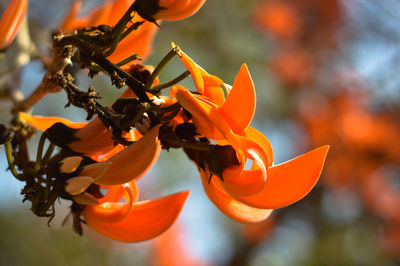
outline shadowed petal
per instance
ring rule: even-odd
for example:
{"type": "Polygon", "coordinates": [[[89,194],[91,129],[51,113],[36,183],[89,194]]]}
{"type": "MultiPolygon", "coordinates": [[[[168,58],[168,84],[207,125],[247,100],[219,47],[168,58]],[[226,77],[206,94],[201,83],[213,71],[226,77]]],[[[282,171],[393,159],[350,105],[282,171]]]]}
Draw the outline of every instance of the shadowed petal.
{"type": "Polygon", "coordinates": [[[83,159],[83,157],[79,156],[70,156],[60,161],[60,167],[59,171],[62,173],[71,173],[77,170],[79,166],[83,159]]]}
{"type": "Polygon", "coordinates": [[[104,173],[112,164],[111,162],[98,162],[100,163],[95,163],[84,166],[82,170],[80,171],[80,175],[86,176],[90,176],[96,179],[98,177],[103,175],[104,173]]]}
{"type": "Polygon", "coordinates": [[[84,217],[89,226],[99,233],[116,240],[126,242],[135,242],[147,240],[157,236],[167,230],[175,221],[179,215],[189,194],[189,191],[183,191],[178,193],[177,193],[158,199],[134,203],[128,215],[120,222],[112,224],[101,223],[89,216],[84,215],[84,217]]]}
{"type": "Polygon", "coordinates": [[[254,195],[246,197],[236,197],[237,200],[254,207],[261,208],[268,208],[272,209],[284,207],[294,203],[303,198],[315,185],[321,173],[329,146],[322,146],[284,163],[268,168],[268,177],[262,191],[254,195]]]}
{"type": "Polygon", "coordinates": [[[136,142],[130,145],[125,149],[112,157],[105,162],[111,162],[112,164],[105,172],[104,174],[95,180],[95,184],[106,185],[116,185],[125,183],[134,179],[140,178],[143,175],[152,167],[159,155],[161,147],[158,136],[160,125],[154,127],[139,140],[136,142]]]}
{"type": "Polygon", "coordinates": [[[257,222],[261,221],[265,219],[271,214],[272,210],[255,208],[242,203],[234,199],[229,195],[225,192],[218,182],[216,176],[212,177],[210,184],[208,182],[209,177],[207,173],[203,171],[200,171],[202,181],[204,189],[206,193],[209,198],[216,206],[219,210],[229,217],[237,221],[246,223],[257,222]]]}
{"type": "Polygon", "coordinates": [[[100,203],[98,201],[92,194],[85,192],[82,193],[72,197],[74,201],[80,204],[87,205],[96,205],[100,203]]]}
{"type": "Polygon", "coordinates": [[[92,177],[86,176],[77,176],[79,177],[74,177],[67,180],[66,182],[65,191],[70,194],[73,195],[77,195],[83,192],[92,184],[94,180],[92,177]]]}
{"type": "Polygon", "coordinates": [[[39,130],[44,131],[51,127],[54,124],[58,122],[62,123],[66,125],[71,128],[78,129],[82,128],[88,124],[87,122],[73,122],[63,118],[59,117],[34,116],[24,113],[20,112],[19,114],[20,118],[27,122],[28,123],[33,127],[34,127],[39,130]]]}
{"type": "Polygon", "coordinates": [[[220,110],[224,115],[233,118],[228,122],[234,121],[238,125],[241,130],[245,130],[249,125],[254,115],[256,104],[256,98],[254,85],[246,64],[243,64],[241,67],[232,87],[232,89],[229,94],[223,105],[221,106],[220,110]]]}

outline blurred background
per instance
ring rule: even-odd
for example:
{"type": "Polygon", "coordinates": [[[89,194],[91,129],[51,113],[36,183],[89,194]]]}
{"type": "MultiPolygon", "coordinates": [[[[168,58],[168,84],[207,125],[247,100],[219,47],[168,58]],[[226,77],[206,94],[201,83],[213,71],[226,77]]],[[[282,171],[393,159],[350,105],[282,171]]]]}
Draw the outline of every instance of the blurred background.
{"type": "MultiPolygon", "coordinates": [[[[267,221],[257,224],[241,224],[231,220],[218,211],[206,197],[196,168],[181,150],[162,151],[161,157],[149,174],[138,182],[142,199],[149,199],[190,188],[191,194],[177,223],[166,233],[155,239],[141,243],[123,244],[103,238],[85,226],[83,237],[72,233],[71,222],[61,225],[68,212],[68,204],[61,202],[57,206],[56,218],[47,227],[47,220],[35,217],[29,210],[29,204],[22,203],[21,184],[8,172],[4,152],[0,156],[0,265],[278,265],[400,265],[400,77],[398,73],[400,65],[400,3],[395,0],[368,1],[364,0],[343,1],[337,0],[209,0],[197,14],[187,20],[175,22],[163,22],[154,42],[153,53],[146,63],[154,65],[171,49],[170,42],[175,42],[200,65],[209,72],[232,84],[241,64],[247,63],[256,87],[257,97],[257,109],[252,125],[269,138],[274,148],[275,165],[322,145],[331,145],[322,175],[317,185],[307,197],[295,204],[275,212],[267,221]]],[[[19,87],[25,96],[29,95],[41,81],[44,71],[38,55],[29,60],[29,54],[22,53],[18,39],[0,62],[0,92],[6,90],[7,86],[19,87]],[[18,69],[12,63],[17,55],[23,68],[18,69]]],[[[58,28],[72,1],[58,0],[30,0],[28,15],[29,29],[37,55],[49,54],[51,32],[58,28]]],[[[64,92],[46,96],[33,110],[33,114],[41,115],[64,116],[74,121],[83,121],[86,115],[75,107],[63,108],[67,101],[64,92]]],[[[102,94],[104,103],[111,103],[120,93],[102,76],[89,80],[83,71],[78,77],[79,86],[86,89],[90,83],[102,94]]],[[[168,80],[183,72],[182,64],[175,59],[162,74],[161,79],[168,80]]],[[[3,124],[9,121],[10,100],[0,93],[0,119],[3,124]]],[[[83,14],[102,1],[83,1],[83,14]]],[[[33,141],[30,150],[34,157],[37,144],[33,141]]],[[[9,0],[0,2],[3,11],[9,0]]],[[[185,84],[190,87],[194,85],[188,78],[185,84]]]]}

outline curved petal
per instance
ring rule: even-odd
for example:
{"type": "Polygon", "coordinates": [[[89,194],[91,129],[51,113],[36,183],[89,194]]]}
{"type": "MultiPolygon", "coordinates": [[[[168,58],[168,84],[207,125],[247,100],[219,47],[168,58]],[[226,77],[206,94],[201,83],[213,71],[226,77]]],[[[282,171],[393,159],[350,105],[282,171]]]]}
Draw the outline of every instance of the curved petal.
{"type": "Polygon", "coordinates": [[[268,166],[272,166],[274,157],[273,156],[273,151],[271,143],[269,141],[262,133],[255,129],[251,127],[248,127],[245,132],[246,136],[251,140],[258,143],[262,148],[263,146],[266,156],[267,154],[268,160],[268,166]]]}
{"type": "MultiPolygon", "coordinates": [[[[132,191],[131,186],[123,186],[128,196],[127,202],[105,202],[98,205],[94,205],[86,206],[84,210],[83,215],[85,218],[90,217],[89,219],[93,219],[100,223],[107,223],[107,224],[120,222],[122,220],[127,216],[131,209],[134,199],[134,195],[135,191],[132,191]]],[[[135,187],[137,192],[136,185],[135,187]]]]}
{"type": "MultiPolygon", "coordinates": [[[[261,191],[263,188],[267,178],[267,173],[266,166],[264,163],[260,149],[256,149],[252,148],[244,148],[243,153],[246,158],[252,160],[252,170],[243,170],[240,174],[230,171],[229,169],[225,170],[223,174],[224,180],[221,184],[225,189],[228,193],[235,197],[238,196],[248,196],[253,195],[261,191]]],[[[242,168],[246,162],[244,159],[242,162],[242,168]]]]}
{"type": "Polygon", "coordinates": [[[175,96],[180,104],[184,108],[192,114],[192,119],[194,120],[196,127],[200,134],[202,134],[207,137],[213,138],[215,134],[215,128],[210,120],[206,109],[207,105],[202,105],[187,89],[180,85],[176,85],[171,89],[175,92],[175,96]]]}
{"type": "Polygon", "coordinates": [[[108,21],[108,25],[113,26],[115,26],[119,20],[120,20],[123,15],[129,8],[132,1],[126,0],[116,0],[115,2],[114,0],[113,6],[111,12],[112,15],[110,16],[108,21]]]}
{"type": "Polygon", "coordinates": [[[229,122],[234,121],[238,126],[240,130],[245,130],[249,125],[254,115],[256,104],[256,97],[254,85],[246,64],[243,64],[240,69],[238,74],[234,82],[232,89],[229,94],[223,105],[219,109],[224,115],[231,118],[229,122]]]}
{"type": "Polygon", "coordinates": [[[34,127],[39,130],[44,131],[51,127],[54,124],[58,122],[62,123],[70,127],[75,129],[79,129],[84,127],[89,123],[85,122],[73,122],[63,118],[59,117],[54,117],[48,116],[50,117],[40,116],[33,116],[25,113],[19,112],[19,117],[25,121],[33,127],[34,127]]]}
{"type": "Polygon", "coordinates": [[[161,149],[161,145],[158,136],[159,129],[161,125],[158,125],[154,127],[139,140],[129,146],[106,161],[107,162],[111,162],[112,164],[103,174],[95,180],[95,184],[106,185],[116,185],[125,183],[134,179],[138,179],[148,171],[148,169],[152,167],[158,157],[161,149]]]}
{"type": "Polygon", "coordinates": [[[202,181],[204,189],[206,193],[209,198],[215,205],[219,210],[229,217],[237,221],[247,223],[259,222],[267,218],[273,211],[268,209],[263,209],[251,207],[234,199],[224,191],[222,187],[219,184],[216,177],[212,177],[210,184],[208,184],[208,179],[209,177],[207,173],[203,171],[200,171],[202,181]]]}
{"type": "Polygon", "coordinates": [[[156,19],[169,20],[179,20],[184,19],[191,16],[198,11],[205,2],[205,0],[192,0],[188,1],[184,0],[176,0],[175,2],[181,3],[182,2],[187,2],[184,6],[182,3],[180,8],[178,8],[174,9],[168,6],[167,5],[167,9],[162,9],[154,15],[155,20],[156,19]]]}
{"type": "Polygon", "coordinates": [[[5,11],[0,21],[0,50],[7,48],[12,42],[17,34],[20,27],[25,16],[26,11],[28,2],[28,0],[12,0],[5,11]]]}
{"type": "Polygon", "coordinates": [[[236,197],[236,199],[244,203],[257,208],[268,208],[272,209],[284,207],[294,203],[303,198],[314,186],[318,180],[322,170],[329,146],[323,146],[309,152],[284,163],[268,168],[268,177],[262,191],[254,195],[246,197],[236,197]]]}
{"type": "Polygon", "coordinates": [[[178,53],[180,59],[187,69],[191,74],[196,87],[198,92],[203,95],[204,89],[204,84],[202,75],[200,70],[196,63],[185,53],[177,46],[176,47],[174,43],[172,43],[172,47],[177,49],[177,53],[178,53]]]}
{"type": "Polygon", "coordinates": [[[202,74],[202,75],[204,83],[204,91],[203,95],[208,98],[214,103],[218,106],[222,106],[225,100],[225,95],[223,90],[220,86],[224,86],[224,82],[216,76],[207,74],[208,73],[202,74]]]}
{"type": "MultiPolygon", "coordinates": [[[[224,181],[220,181],[220,183],[225,190],[230,194],[235,197],[236,196],[246,196],[253,195],[261,191],[264,186],[266,178],[266,171],[264,166],[260,167],[261,166],[255,166],[250,170],[244,170],[238,175],[230,175],[229,169],[225,170],[223,174],[224,181]]],[[[257,165],[257,164],[253,162],[253,165],[257,165]]]]}
{"type": "Polygon", "coordinates": [[[189,191],[183,191],[159,199],[134,203],[128,215],[120,222],[112,224],[101,223],[89,216],[83,215],[88,225],[101,234],[108,237],[119,241],[128,242],[137,242],[147,240],[157,236],[167,230],[175,221],[179,215],[189,194],[189,191]]]}
{"type": "Polygon", "coordinates": [[[111,14],[112,7],[113,5],[113,1],[109,0],[105,2],[102,5],[90,12],[90,20],[88,24],[90,24],[87,26],[95,26],[104,24],[108,24],[108,20],[111,14]]]}
{"type": "Polygon", "coordinates": [[[79,0],[75,0],[72,4],[70,9],[61,26],[60,25],[60,30],[63,34],[67,34],[70,33],[76,29],[79,28],[83,27],[89,23],[89,17],[87,16],[83,18],[78,18],[78,16],[81,10],[82,2],[79,0]]]}
{"type": "Polygon", "coordinates": [[[124,195],[125,191],[125,187],[122,185],[118,185],[114,186],[101,186],[102,189],[107,189],[107,192],[105,196],[97,199],[99,203],[100,204],[108,202],[117,202],[121,200],[124,195]]]}

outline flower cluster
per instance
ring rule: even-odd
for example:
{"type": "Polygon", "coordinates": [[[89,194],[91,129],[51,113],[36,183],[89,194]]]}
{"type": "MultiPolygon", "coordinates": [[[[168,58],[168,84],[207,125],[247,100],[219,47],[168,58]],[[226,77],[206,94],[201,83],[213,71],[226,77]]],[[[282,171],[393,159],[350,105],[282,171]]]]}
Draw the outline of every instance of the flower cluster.
{"type": "Polygon", "coordinates": [[[84,17],[78,17],[81,2],[75,2],[60,29],[61,35],[55,38],[53,46],[60,49],[64,61],[75,60],[81,66],[90,70],[89,75],[105,72],[118,88],[128,87],[110,107],[104,107],[97,102],[98,95],[92,87],[86,92],[81,91],[73,82],[72,74],[59,71],[51,78],[67,92],[69,103],[87,110],[89,122],[75,123],[62,118],[34,116],[20,111],[18,119],[44,132],[41,139],[34,167],[20,174],[15,170],[9,157],[10,168],[18,179],[25,181],[32,177],[40,183],[32,189],[41,192],[36,196],[25,192],[26,198],[32,201],[32,209],[36,214],[45,216],[57,197],[72,201],[71,210],[76,221],[75,230],[82,234],[81,219],[99,233],[116,240],[128,242],[142,241],[157,236],[169,228],[179,216],[189,192],[184,191],[157,199],[138,202],[138,190],[136,183],[154,164],[162,149],[182,148],[198,169],[204,189],[210,200],[228,217],[241,222],[258,222],[266,219],[274,209],[284,207],[296,202],[308,194],[319,178],[329,146],[323,146],[279,165],[274,165],[272,145],[263,134],[250,126],[255,111],[256,97],[254,85],[247,66],[243,63],[232,86],[228,85],[220,78],[208,73],[179,48],[173,44],[172,49],[155,68],[132,62],[132,54],[137,52],[139,57],[146,58],[151,48],[151,42],[160,19],[177,20],[190,16],[203,5],[204,0],[116,1],[107,2],[84,17]],[[173,80],[162,83],[158,80],[158,75],[171,59],[177,55],[187,70],[173,80]],[[190,90],[178,83],[191,74],[195,87],[190,90]],[[49,150],[42,159],[43,142],[47,139],[51,142],[49,150]],[[78,48],[80,53],[77,59],[72,58],[75,50],[70,47],[78,48]],[[61,150],[52,157],[53,146],[58,146],[61,150]],[[169,88],[169,96],[162,95],[163,90],[169,88]]]}

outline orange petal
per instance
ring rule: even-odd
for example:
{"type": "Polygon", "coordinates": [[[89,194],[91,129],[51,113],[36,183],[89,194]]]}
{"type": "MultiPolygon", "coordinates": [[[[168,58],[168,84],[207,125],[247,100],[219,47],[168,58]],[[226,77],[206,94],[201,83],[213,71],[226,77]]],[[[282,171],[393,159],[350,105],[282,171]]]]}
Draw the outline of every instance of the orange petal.
{"type": "Polygon", "coordinates": [[[26,11],[28,2],[28,0],[12,0],[5,11],[0,21],[0,51],[8,47],[14,39],[20,27],[25,16],[26,11]]]}
{"type": "Polygon", "coordinates": [[[225,95],[223,90],[220,86],[225,86],[224,82],[222,80],[215,76],[207,74],[204,70],[205,73],[202,73],[202,75],[204,83],[204,91],[203,95],[208,98],[214,103],[218,106],[222,106],[225,100],[225,95]]]}
{"type": "Polygon", "coordinates": [[[107,59],[115,63],[119,62],[129,57],[136,53],[138,54],[140,59],[146,60],[152,51],[152,43],[155,36],[158,30],[158,27],[152,23],[146,22],[137,30],[131,33],[123,40],[119,43],[114,53],[110,55],[107,59]]]}
{"type": "Polygon", "coordinates": [[[82,128],[88,124],[89,123],[83,122],[72,122],[66,119],[58,117],[54,117],[34,116],[20,112],[19,114],[20,118],[27,122],[28,123],[33,127],[34,127],[39,130],[44,131],[51,127],[54,123],[60,122],[68,126],[69,127],[77,129],[82,128]]]}
{"type": "Polygon", "coordinates": [[[144,175],[153,165],[158,157],[161,147],[158,137],[159,129],[161,125],[157,125],[144,135],[141,139],[127,147],[127,148],[115,155],[105,162],[111,162],[112,164],[105,172],[104,174],[95,180],[95,184],[106,185],[116,185],[125,183],[134,179],[137,179],[144,175]]]}
{"type": "MultiPolygon", "coordinates": [[[[243,64],[240,69],[238,74],[234,82],[232,89],[220,110],[224,115],[230,117],[231,121],[228,122],[234,121],[238,126],[241,130],[245,130],[249,125],[252,120],[255,111],[256,103],[256,98],[254,85],[246,64],[243,64]]],[[[236,133],[240,134],[239,132],[236,133]]]]}
{"type": "Polygon", "coordinates": [[[110,17],[113,4],[114,3],[110,0],[109,0],[104,3],[104,4],[100,6],[96,9],[90,12],[90,20],[88,24],[88,26],[95,26],[105,24],[109,24],[108,21],[110,17]]]}
{"type": "Polygon", "coordinates": [[[97,199],[100,204],[107,202],[117,202],[121,200],[124,195],[125,191],[125,189],[123,185],[117,185],[115,186],[101,186],[102,189],[107,189],[107,192],[105,196],[97,199]]]}
{"type": "Polygon", "coordinates": [[[79,14],[81,10],[82,2],[78,0],[75,0],[72,4],[72,5],[67,15],[64,20],[64,21],[60,27],[60,31],[65,34],[71,33],[74,30],[88,25],[89,21],[89,17],[88,16],[84,18],[78,18],[79,14]]]}
{"type": "Polygon", "coordinates": [[[132,1],[128,0],[115,0],[111,12],[111,16],[110,16],[108,21],[108,25],[113,26],[117,24],[117,23],[128,9],[132,3],[132,1]]]}
{"type": "Polygon", "coordinates": [[[175,96],[180,104],[193,115],[192,119],[194,119],[198,132],[203,135],[210,138],[215,138],[215,128],[209,118],[207,109],[212,107],[203,104],[190,93],[187,89],[180,85],[176,85],[171,89],[175,92],[175,96]]]}
{"type": "Polygon", "coordinates": [[[229,195],[225,192],[218,182],[215,176],[212,177],[210,184],[208,184],[209,176],[206,172],[200,171],[202,181],[204,189],[206,193],[209,198],[215,205],[219,210],[229,217],[237,221],[246,223],[259,222],[267,218],[271,214],[272,210],[266,209],[262,209],[251,207],[234,199],[229,195]]]}
{"type": "Polygon", "coordinates": [[[254,195],[246,197],[236,197],[236,199],[244,203],[257,208],[268,208],[272,209],[284,207],[294,203],[301,199],[310,192],[318,180],[322,170],[329,147],[330,146],[323,146],[309,152],[284,163],[268,168],[268,177],[262,191],[254,195]]]}
{"type": "Polygon", "coordinates": [[[120,202],[105,202],[101,204],[97,205],[93,205],[87,206],[84,210],[83,215],[85,218],[90,217],[89,219],[93,219],[100,223],[107,223],[107,224],[120,222],[122,220],[127,216],[131,209],[133,202],[133,192],[130,186],[124,186],[125,189],[128,195],[128,201],[124,203],[120,202]]]}
{"type": "Polygon", "coordinates": [[[251,127],[248,127],[245,132],[246,136],[251,140],[258,143],[262,147],[264,148],[264,151],[266,155],[268,158],[268,166],[272,166],[273,162],[273,151],[271,143],[269,141],[262,133],[255,129],[251,127]]]}
{"type": "Polygon", "coordinates": [[[230,169],[226,169],[223,174],[224,181],[220,181],[221,184],[228,193],[235,197],[238,196],[246,196],[253,195],[261,191],[264,186],[266,178],[267,178],[266,173],[265,167],[258,166],[250,170],[244,170],[238,175],[234,175],[236,174],[231,175],[230,169]]]}
{"type": "Polygon", "coordinates": [[[147,240],[157,236],[167,230],[175,221],[179,215],[189,194],[189,191],[183,191],[159,199],[134,203],[128,215],[120,222],[112,224],[101,223],[92,217],[83,215],[89,226],[93,228],[96,231],[103,235],[116,240],[126,242],[137,242],[147,240]]]}
{"type": "Polygon", "coordinates": [[[178,0],[169,3],[173,3],[168,6],[164,6],[160,4],[162,7],[166,7],[168,9],[162,9],[154,15],[155,20],[156,19],[169,20],[179,20],[184,19],[191,16],[198,11],[205,2],[205,0],[188,0],[190,1],[182,0],[178,0]],[[174,3],[178,3],[180,5],[173,5],[174,3]]]}
{"type": "Polygon", "coordinates": [[[180,59],[187,69],[191,74],[196,87],[198,92],[203,95],[204,89],[204,84],[201,72],[199,68],[195,62],[177,46],[176,47],[174,43],[172,43],[172,47],[178,49],[178,54],[180,59]]]}

